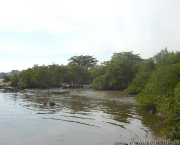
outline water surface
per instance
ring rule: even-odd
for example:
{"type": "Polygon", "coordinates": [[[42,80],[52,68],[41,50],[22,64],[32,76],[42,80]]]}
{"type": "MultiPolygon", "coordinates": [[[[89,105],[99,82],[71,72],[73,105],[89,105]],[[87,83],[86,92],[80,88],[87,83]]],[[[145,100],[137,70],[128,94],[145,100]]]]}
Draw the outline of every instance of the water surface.
{"type": "Polygon", "coordinates": [[[137,106],[133,96],[128,97],[126,93],[118,91],[98,91],[87,89],[77,89],[79,90],[74,90],[69,94],[50,94],[38,95],[30,93],[0,93],[0,144],[11,145],[77,145],[83,144],[90,145],[113,145],[114,142],[128,142],[129,140],[142,139],[156,139],[161,138],[160,130],[162,129],[162,120],[155,115],[150,115],[147,110],[145,110],[137,106]],[[56,106],[50,106],[48,102],[55,102],[56,106]],[[46,101],[48,105],[43,105],[46,101]]]}

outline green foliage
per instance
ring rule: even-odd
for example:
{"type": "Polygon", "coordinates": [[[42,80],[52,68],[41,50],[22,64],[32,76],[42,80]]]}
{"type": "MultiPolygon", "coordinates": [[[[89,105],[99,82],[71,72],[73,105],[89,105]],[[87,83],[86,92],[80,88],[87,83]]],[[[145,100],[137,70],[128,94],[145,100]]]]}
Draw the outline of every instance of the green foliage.
{"type": "Polygon", "coordinates": [[[138,69],[138,65],[134,62],[128,59],[121,59],[117,60],[112,60],[110,65],[108,65],[106,73],[110,78],[109,81],[109,86],[115,89],[123,89],[127,88],[127,87],[131,82],[135,76],[135,73],[136,75],[138,69]]]}
{"type": "Polygon", "coordinates": [[[16,74],[12,74],[14,75],[10,75],[10,80],[11,84],[10,85],[14,87],[17,87],[19,84],[19,76],[16,74]]]}
{"type": "Polygon", "coordinates": [[[166,47],[165,49],[163,49],[153,57],[154,61],[156,64],[156,66],[157,68],[163,65],[167,65],[179,63],[180,61],[180,53],[179,51],[175,52],[169,52],[166,47]]]}
{"type": "Polygon", "coordinates": [[[163,66],[165,67],[172,64],[176,64],[176,63],[180,62],[180,52],[175,52],[177,53],[171,52],[169,52],[166,47],[164,50],[162,50],[152,58],[148,59],[149,60],[144,60],[142,64],[141,62],[138,72],[138,73],[126,90],[127,92],[132,93],[137,93],[141,92],[144,87],[147,83],[149,79],[151,76],[152,71],[154,71],[158,69],[163,66]]]}
{"type": "Polygon", "coordinates": [[[138,70],[139,65],[142,61],[142,60],[139,55],[140,54],[134,54],[131,52],[123,52],[119,53],[114,53],[110,61],[103,63],[101,67],[104,66],[105,70],[105,73],[99,73],[101,74],[100,78],[94,79],[92,87],[96,88],[97,89],[125,89],[131,82],[135,76],[138,70]],[[98,85],[102,84],[104,83],[106,84],[101,87],[98,85]],[[107,78],[104,80],[102,80],[102,78],[107,78]],[[98,82],[99,81],[101,82],[98,82]]]}
{"type": "Polygon", "coordinates": [[[69,68],[71,75],[71,81],[73,84],[73,85],[77,86],[81,86],[86,83],[90,83],[89,82],[90,75],[88,69],[84,67],[79,66],[74,63],[71,63],[67,66],[69,66],[69,68]]]}
{"type": "MultiPolygon", "coordinates": [[[[179,139],[180,139],[180,85],[180,52],[168,52],[166,48],[152,58],[155,60],[155,66],[152,73],[151,74],[149,79],[147,79],[147,82],[142,90],[136,97],[136,99],[139,105],[144,106],[149,106],[158,111],[163,117],[165,121],[165,123],[167,127],[164,132],[167,138],[172,140],[179,139]]],[[[138,83],[142,82],[143,78],[139,79],[138,78],[142,72],[145,74],[146,71],[142,71],[142,70],[146,68],[144,66],[139,72],[135,79],[133,80],[131,87],[127,88],[132,90],[132,86],[133,86],[133,90],[137,86],[138,86],[138,83]]],[[[147,73],[149,72],[150,73],[152,71],[148,71],[147,73]]]]}
{"type": "MultiPolygon", "coordinates": [[[[62,65],[63,66],[60,66],[56,64],[51,64],[53,65],[49,65],[47,68],[47,71],[48,69],[51,73],[51,85],[55,87],[58,87],[62,82],[63,84],[65,80],[66,82],[65,77],[68,73],[68,69],[67,67],[62,65]]],[[[66,83],[68,83],[67,81],[66,83]]]]}
{"type": "Polygon", "coordinates": [[[158,97],[166,96],[164,97],[172,96],[174,88],[180,80],[179,75],[180,77],[180,64],[173,64],[175,65],[163,66],[161,67],[156,70],[152,73],[151,77],[144,88],[143,89],[137,96],[136,98],[138,102],[139,105],[144,106],[154,106],[158,105],[156,101],[160,98],[158,97]]]}
{"type": "Polygon", "coordinates": [[[85,56],[81,55],[79,56],[74,56],[69,59],[67,59],[71,62],[69,64],[73,63],[77,65],[78,66],[87,68],[91,68],[95,66],[96,66],[96,65],[98,61],[96,60],[97,59],[92,56],[87,55],[85,56]]]}
{"type": "Polygon", "coordinates": [[[61,86],[62,83],[67,83],[74,86],[81,86],[84,84],[89,84],[90,82],[90,72],[87,66],[80,66],[75,63],[76,62],[72,62],[68,64],[70,65],[65,66],[63,65],[60,66],[56,64],[54,64],[47,66],[42,66],[34,65],[33,67],[26,70],[24,70],[17,75],[18,79],[15,79],[15,77],[12,77],[11,81],[13,81],[11,83],[14,87],[17,83],[19,87],[26,88],[31,88],[38,87],[43,88],[56,87],[61,86]]]}
{"type": "Polygon", "coordinates": [[[175,52],[177,53],[172,52],[170,53],[169,53],[165,60],[163,62],[164,65],[175,64],[180,62],[180,52],[175,52]]]}
{"type": "Polygon", "coordinates": [[[53,79],[52,74],[53,74],[51,70],[50,72],[49,68],[48,70],[47,67],[38,67],[33,76],[32,79],[36,84],[37,86],[43,88],[47,88],[52,86],[52,77],[53,79]]]}
{"type": "Polygon", "coordinates": [[[86,55],[85,56],[81,55],[79,56],[74,56],[69,59],[69,64],[68,64],[71,76],[71,80],[70,78],[72,84],[76,86],[82,86],[84,84],[89,84],[90,82],[90,73],[89,69],[94,67],[96,66],[98,61],[97,60],[97,59],[92,56],[86,55]]]}
{"type": "Polygon", "coordinates": [[[129,92],[130,93],[137,93],[141,92],[144,87],[147,83],[150,77],[151,77],[151,73],[154,69],[155,65],[153,60],[151,59],[147,59],[149,60],[144,60],[142,64],[141,62],[138,72],[138,73],[131,83],[125,91],[129,92]]]}
{"type": "Polygon", "coordinates": [[[138,72],[139,73],[146,72],[150,72],[154,70],[155,66],[154,60],[151,58],[144,60],[140,65],[138,72]]]}
{"type": "Polygon", "coordinates": [[[77,86],[81,86],[84,84],[89,84],[90,82],[90,74],[89,69],[85,67],[79,66],[75,63],[74,64],[73,62],[66,66],[62,65],[60,66],[56,64],[54,64],[47,66],[42,66],[34,65],[33,67],[26,70],[21,71],[19,74],[20,75],[13,75],[11,78],[11,85],[13,86],[17,86],[17,85],[22,88],[31,88],[38,87],[42,88],[57,87],[62,85],[62,83],[67,83],[71,85],[77,86]]]}
{"type": "Polygon", "coordinates": [[[168,49],[167,51],[167,46],[165,49],[163,49],[153,57],[156,64],[162,64],[167,57],[168,57],[169,53],[168,49]]]}
{"type": "Polygon", "coordinates": [[[20,83],[20,87],[24,88],[35,87],[36,87],[36,86],[32,79],[33,76],[35,71],[36,70],[32,69],[28,68],[30,69],[21,71],[20,75],[19,73],[20,83]]]}
{"type": "Polygon", "coordinates": [[[108,81],[108,77],[106,75],[102,75],[94,79],[92,83],[92,87],[99,90],[108,89],[109,87],[108,81]]]}
{"type": "MultiPolygon", "coordinates": [[[[47,66],[41,66],[35,65],[31,68],[22,71],[18,74],[14,74],[9,76],[11,82],[11,86],[18,86],[23,88],[42,87],[40,88],[58,87],[63,83],[67,83],[73,86],[81,86],[84,84],[90,84],[92,81],[92,87],[96,89],[126,89],[127,92],[134,93],[139,93],[136,97],[137,103],[141,106],[147,106],[151,107],[156,110],[163,115],[167,127],[165,131],[167,138],[174,139],[180,139],[180,81],[180,52],[169,52],[166,47],[158,53],[153,57],[144,61],[139,54],[135,54],[131,51],[127,52],[114,53],[110,61],[105,61],[97,66],[97,60],[92,56],[86,55],[74,56],[69,59],[69,63],[67,66],[54,64],[47,66]]],[[[17,71],[13,71],[10,73],[17,73],[17,71]]],[[[4,78],[7,80],[9,78],[4,78]]]]}
{"type": "Polygon", "coordinates": [[[105,74],[106,72],[106,66],[100,65],[95,67],[94,67],[90,69],[89,70],[91,76],[91,80],[93,80],[98,77],[105,74]]]}
{"type": "Polygon", "coordinates": [[[161,106],[160,110],[161,109],[160,111],[163,113],[165,120],[165,124],[166,122],[167,128],[165,129],[165,133],[166,137],[172,140],[176,140],[178,139],[179,141],[180,137],[180,81],[174,90],[174,96],[171,97],[167,99],[167,97],[165,102],[164,100],[162,104],[161,102],[161,106]]]}
{"type": "Polygon", "coordinates": [[[132,82],[125,91],[128,91],[126,92],[137,94],[135,93],[140,93],[144,87],[147,83],[149,79],[151,76],[151,72],[145,72],[141,73],[138,73],[136,77],[134,78],[132,82]]]}
{"type": "Polygon", "coordinates": [[[131,52],[123,52],[117,53],[113,53],[113,55],[111,59],[113,60],[126,59],[130,60],[136,63],[140,63],[144,60],[139,56],[141,54],[133,54],[133,51],[129,51],[131,52]]]}

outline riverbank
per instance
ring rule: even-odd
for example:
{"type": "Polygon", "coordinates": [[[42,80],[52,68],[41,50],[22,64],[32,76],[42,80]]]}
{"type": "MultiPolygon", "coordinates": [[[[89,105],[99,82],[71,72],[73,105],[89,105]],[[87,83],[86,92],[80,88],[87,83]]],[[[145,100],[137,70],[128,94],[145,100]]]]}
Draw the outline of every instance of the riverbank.
{"type": "Polygon", "coordinates": [[[1,86],[0,88],[0,92],[5,93],[19,93],[17,92],[22,93],[30,93],[38,96],[41,95],[57,94],[65,93],[69,93],[71,90],[66,89],[62,89],[62,87],[58,88],[47,89],[33,88],[24,89],[16,87],[5,86],[1,86]]]}
{"type": "Polygon", "coordinates": [[[45,88],[41,89],[43,88],[28,88],[12,87],[8,85],[10,84],[4,84],[6,85],[1,85],[0,88],[0,92],[7,93],[18,93],[16,92],[24,93],[28,93],[28,92],[36,94],[40,93],[41,94],[47,94],[52,93],[54,92],[58,94],[59,93],[68,92],[73,89],[91,89],[91,85],[76,86],[62,87],[45,88]]]}

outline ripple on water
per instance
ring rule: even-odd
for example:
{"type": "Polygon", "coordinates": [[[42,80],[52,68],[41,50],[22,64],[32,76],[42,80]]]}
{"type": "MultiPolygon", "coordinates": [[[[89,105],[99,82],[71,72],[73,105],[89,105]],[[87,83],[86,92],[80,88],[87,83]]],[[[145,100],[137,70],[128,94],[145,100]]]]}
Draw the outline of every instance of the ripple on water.
{"type": "MultiPolygon", "coordinates": [[[[127,96],[124,92],[116,91],[103,91],[85,90],[81,90],[73,90],[70,94],[62,95],[63,94],[55,95],[51,94],[47,95],[36,95],[32,93],[28,93],[4,94],[0,96],[0,113],[4,115],[0,119],[8,117],[10,118],[8,122],[12,127],[11,132],[12,130],[11,136],[14,132],[18,132],[19,120],[13,119],[15,114],[22,114],[18,117],[22,118],[21,125],[29,123],[29,130],[33,132],[32,128],[38,132],[37,129],[42,130],[42,131],[48,129],[48,134],[54,134],[53,129],[61,127],[62,129],[59,130],[59,135],[53,137],[60,140],[68,136],[75,141],[79,134],[85,138],[88,137],[88,134],[93,134],[92,137],[100,140],[102,135],[107,144],[110,140],[114,142],[117,141],[126,141],[126,142],[130,139],[152,139],[157,137],[161,137],[159,133],[160,127],[154,127],[152,123],[156,124],[160,122],[159,118],[155,116],[151,116],[137,106],[135,102],[134,97],[124,97],[127,96]],[[55,105],[51,106],[50,107],[49,103],[54,101],[55,105]],[[150,121],[149,117],[154,118],[150,121]],[[40,129],[41,125],[45,127],[40,129]],[[10,120],[14,120],[13,124],[10,120]],[[24,115],[23,114],[28,114],[28,116],[24,115]],[[45,102],[48,105],[44,105],[45,102]],[[60,137],[62,134],[62,138],[60,137]],[[40,122],[37,124],[35,123],[40,122]]],[[[0,123],[5,124],[5,121],[1,120],[0,123]]],[[[5,126],[4,131],[9,130],[5,126]]],[[[68,141],[63,140],[65,145],[68,141]]],[[[41,131],[38,133],[43,134],[41,131]]]]}

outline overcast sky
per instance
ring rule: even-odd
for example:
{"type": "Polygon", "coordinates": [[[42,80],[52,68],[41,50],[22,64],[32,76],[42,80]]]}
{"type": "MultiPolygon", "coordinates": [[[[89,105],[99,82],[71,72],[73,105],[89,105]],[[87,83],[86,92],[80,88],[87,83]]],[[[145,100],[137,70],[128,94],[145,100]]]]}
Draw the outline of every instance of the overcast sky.
{"type": "Polygon", "coordinates": [[[107,60],[109,60],[114,52],[131,51],[137,54],[140,54],[142,58],[149,58],[167,46],[169,51],[176,51],[180,50],[180,0],[2,0],[0,3],[0,72],[7,72],[13,69],[23,70],[36,64],[43,65],[48,65],[53,63],[60,64],[67,64],[69,57],[76,55],[92,55],[101,62],[107,60]]]}

